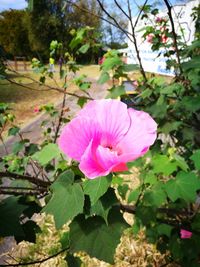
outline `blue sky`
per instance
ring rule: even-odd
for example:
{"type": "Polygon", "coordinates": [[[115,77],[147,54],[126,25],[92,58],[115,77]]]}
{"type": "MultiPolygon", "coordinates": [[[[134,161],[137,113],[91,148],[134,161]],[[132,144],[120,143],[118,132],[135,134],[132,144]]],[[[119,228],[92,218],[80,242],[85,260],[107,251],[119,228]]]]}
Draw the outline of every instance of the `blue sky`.
{"type": "Polygon", "coordinates": [[[1,11],[12,8],[13,9],[22,9],[27,7],[27,2],[24,0],[0,0],[0,11],[1,11]]]}

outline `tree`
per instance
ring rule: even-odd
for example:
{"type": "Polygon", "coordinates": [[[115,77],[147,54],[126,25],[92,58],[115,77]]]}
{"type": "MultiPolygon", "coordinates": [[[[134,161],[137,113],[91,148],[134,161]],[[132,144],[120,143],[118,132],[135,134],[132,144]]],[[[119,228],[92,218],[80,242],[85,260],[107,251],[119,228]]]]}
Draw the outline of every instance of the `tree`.
{"type": "Polygon", "coordinates": [[[29,13],[27,14],[28,34],[31,47],[33,51],[41,53],[47,58],[49,44],[52,40],[56,40],[61,41],[66,48],[72,38],[70,34],[70,29],[77,29],[84,26],[90,26],[98,29],[100,25],[100,19],[94,16],[91,20],[91,15],[81,10],[86,8],[92,12],[98,12],[96,5],[94,0],[83,1],[81,0],[76,2],[79,8],[71,5],[63,0],[37,0],[31,1],[29,0],[29,13]]]}
{"type": "Polygon", "coordinates": [[[26,11],[22,10],[7,10],[9,11],[4,11],[0,13],[0,43],[8,54],[13,55],[22,56],[26,55],[30,53],[29,43],[27,35],[27,29],[24,22],[26,14],[26,11]]]}

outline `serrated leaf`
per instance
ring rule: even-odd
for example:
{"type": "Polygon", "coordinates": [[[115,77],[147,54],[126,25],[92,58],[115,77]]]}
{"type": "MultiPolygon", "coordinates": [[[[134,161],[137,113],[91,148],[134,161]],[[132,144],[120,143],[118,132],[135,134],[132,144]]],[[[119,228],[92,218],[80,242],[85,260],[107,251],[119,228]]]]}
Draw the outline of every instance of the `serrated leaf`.
{"type": "Polygon", "coordinates": [[[12,152],[15,154],[16,154],[23,150],[24,148],[25,142],[23,141],[18,141],[20,142],[15,142],[12,148],[12,152]]]}
{"type": "Polygon", "coordinates": [[[123,232],[128,226],[123,217],[119,209],[112,209],[109,214],[108,219],[108,225],[106,225],[104,221],[101,217],[97,216],[91,218],[85,219],[84,215],[80,215],[76,217],[74,221],[70,225],[70,249],[72,253],[80,251],[84,251],[88,253],[91,257],[95,257],[100,260],[113,264],[114,262],[113,258],[114,256],[115,250],[120,241],[121,236],[123,232]]]}
{"type": "Polygon", "coordinates": [[[196,150],[190,158],[194,163],[196,169],[199,170],[200,170],[200,149],[198,150],[196,150]]]}
{"type": "Polygon", "coordinates": [[[102,177],[101,177],[91,180],[87,180],[83,183],[83,187],[84,193],[90,197],[91,205],[94,205],[97,200],[106,192],[110,185],[112,180],[112,176],[110,175],[102,177]]]}
{"type": "Polygon", "coordinates": [[[99,84],[102,84],[106,82],[110,79],[109,73],[107,72],[102,72],[100,77],[98,81],[99,84]]]}
{"type": "Polygon", "coordinates": [[[71,220],[77,215],[82,212],[83,212],[84,200],[84,195],[81,186],[78,184],[72,183],[74,178],[74,174],[70,171],[67,171],[61,175],[53,184],[51,187],[53,191],[52,197],[51,198],[47,205],[43,208],[43,212],[49,213],[53,215],[54,217],[55,223],[57,228],[61,228],[64,224],[71,220]]]}
{"type": "Polygon", "coordinates": [[[101,216],[105,221],[108,224],[107,218],[110,211],[113,205],[118,203],[118,201],[114,192],[114,190],[113,188],[109,188],[107,192],[92,206],[91,207],[90,211],[90,215],[94,215],[101,216]]]}
{"type": "Polygon", "coordinates": [[[169,198],[174,202],[175,201],[179,198],[181,198],[188,202],[192,202],[195,201],[196,197],[196,192],[199,188],[200,190],[200,181],[196,176],[194,173],[187,173],[182,171],[178,173],[175,179],[172,179],[168,181],[165,185],[165,189],[169,198]]]}
{"type": "Polygon", "coordinates": [[[175,171],[177,170],[177,163],[175,162],[171,162],[167,156],[165,155],[157,155],[153,158],[152,162],[153,168],[153,172],[156,173],[162,173],[167,176],[171,174],[175,171]]]}
{"type": "Polygon", "coordinates": [[[50,143],[42,148],[39,152],[37,152],[33,155],[33,159],[39,162],[42,166],[47,164],[48,163],[53,159],[59,157],[61,153],[57,145],[52,143],[50,143]]]}

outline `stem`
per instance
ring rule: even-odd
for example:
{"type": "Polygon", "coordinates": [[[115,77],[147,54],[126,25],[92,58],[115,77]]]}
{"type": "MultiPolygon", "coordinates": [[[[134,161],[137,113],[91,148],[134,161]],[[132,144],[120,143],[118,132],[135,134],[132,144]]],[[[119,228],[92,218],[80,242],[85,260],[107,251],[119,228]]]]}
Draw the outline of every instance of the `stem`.
{"type": "Polygon", "coordinates": [[[6,266],[4,267],[12,266],[10,267],[17,266],[25,266],[39,264],[44,262],[59,255],[64,252],[70,249],[68,248],[70,247],[66,248],[52,255],[40,260],[37,260],[25,263],[8,264],[1,265],[1,267],[2,267],[6,266]]]}
{"type": "MultiPolygon", "coordinates": [[[[61,109],[60,115],[59,117],[58,124],[56,128],[54,140],[53,142],[56,143],[57,137],[58,139],[58,134],[61,126],[62,120],[64,113],[64,108],[66,100],[66,95],[64,92],[63,99],[61,109]]],[[[66,89],[65,90],[66,92],[66,89]]]]}

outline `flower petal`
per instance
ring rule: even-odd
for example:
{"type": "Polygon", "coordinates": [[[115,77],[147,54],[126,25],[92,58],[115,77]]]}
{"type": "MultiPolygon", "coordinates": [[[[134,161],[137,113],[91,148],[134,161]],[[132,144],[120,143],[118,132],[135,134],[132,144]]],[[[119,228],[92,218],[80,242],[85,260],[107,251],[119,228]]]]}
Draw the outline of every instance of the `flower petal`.
{"type": "Polygon", "coordinates": [[[63,128],[62,132],[58,140],[58,144],[61,150],[68,156],[76,160],[80,161],[82,156],[84,153],[89,144],[92,139],[96,139],[94,140],[100,139],[101,134],[100,133],[98,124],[94,121],[88,118],[75,118],[63,128]]]}
{"type": "Polygon", "coordinates": [[[81,159],[81,161],[79,167],[80,169],[86,176],[87,177],[91,179],[101,176],[106,176],[108,173],[109,175],[109,170],[104,169],[99,163],[96,156],[96,151],[98,144],[93,140],[92,139],[81,159]]]}
{"type": "Polygon", "coordinates": [[[127,105],[117,100],[107,99],[105,100],[97,100],[89,102],[79,113],[77,116],[94,118],[95,120],[101,128],[102,135],[102,139],[101,144],[106,147],[107,146],[115,146],[121,139],[126,133],[130,125],[130,119],[127,108],[127,105]]]}
{"type": "Polygon", "coordinates": [[[128,110],[130,115],[131,120],[131,124],[130,128],[127,133],[117,146],[117,149],[121,150],[121,161],[125,162],[136,159],[146,153],[151,145],[153,144],[155,140],[157,135],[156,133],[157,125],[156,123],[151,117],[148,113],[142,111],[138,111],[131,108],[131,109],[128,110]]]}

